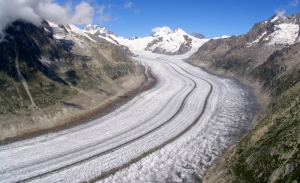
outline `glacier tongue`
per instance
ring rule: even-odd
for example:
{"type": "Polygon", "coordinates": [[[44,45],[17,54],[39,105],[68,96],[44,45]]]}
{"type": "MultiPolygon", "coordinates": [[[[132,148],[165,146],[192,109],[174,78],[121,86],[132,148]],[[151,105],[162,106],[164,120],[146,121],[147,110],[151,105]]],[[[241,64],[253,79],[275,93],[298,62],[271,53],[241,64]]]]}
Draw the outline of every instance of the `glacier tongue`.
{"type": "MultiPolygon", "coordinates": [[[[101,182],[183,182],[200,181],[204,173],[212,162],[222,154],[226,148],[237,142],[245,132],[251,129],[251,119],[255,110],[249,90],[241,86],[232,80],[220,78],[209,74],[198,68],[185,63],[182,59],[187,58],[192,52],[177,56],[166,56],[144,51],[138,51],[134,53],[140,55],[136,58],[157,77],[158,82],[153,88],[140,94],[129,102],[111,113],[103,117],[86,124],[55,133],[40,136],[35,138],[0,146],[0,159],[2,160],[0,168],[0,177],[3,182],[73,182],[96,181],[102,178],[101,182]],[[123,168],[119,171],[113,171],[119,167],[123,168]],[[108,177],[109,173],[115,173],[108,177]]],[[[193,53],[198,49],[192,48],[193,53]]]]}

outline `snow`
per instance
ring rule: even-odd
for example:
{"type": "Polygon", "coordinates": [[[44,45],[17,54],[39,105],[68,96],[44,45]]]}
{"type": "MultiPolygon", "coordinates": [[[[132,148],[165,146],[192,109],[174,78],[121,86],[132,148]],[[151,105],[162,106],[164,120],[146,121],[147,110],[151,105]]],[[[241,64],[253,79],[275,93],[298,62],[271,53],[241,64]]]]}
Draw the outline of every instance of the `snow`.
{"type": "Polygon", "coordinates": [[[164,27],[154,28],[155,32],[150,36],[149,36],[142,38],[133,39],[129,39],[112,34],[104,28],[102,28],[96,25],[89,24],[84,28],[83,32],[97,35],[101,38],[105,39],[110,42],[116,44],[115,40],[120,44],[128,47],[132,51],[140,51],[145,50],[145,49],[148,45],[148,44],[157,39],[163,39],[148,49],[151,51],[158,47],[166,51],[167,52],[175,52],[180,48],[181,44],[186,42],[184,36],[185,35],[186,35],[193,40],[192,41],[193,46],[197,46],[198,48],[205,42],[209,40],[207,39],[199,39],[194,37],[187,34],[183,29],[179,28],[174,31],[173,31],[168,27],[164,27]],[[107,34],[105,36],[96,34],[98,32],[107,34]]]}
{"type": "Polygon", "coordinates": [[[277,19],[278,21],[278,18],[280,17],[276,16],[271,20],[271,22],[275,22],[277,19]]]}
{"type": "Polygon", "coordinates": [[[128,46],[131,51],[141,51],[143,50],[147,47],[148,43],[154,40],[154,37],[150,36],[142,38],[140,38],[132,40],[122,37],[110,36],[114,39],[115,39],[121,44],[125,46],[128,46]]]}
{"type": "MultiPolygon", "coordinates": [[[[181,31],[178,31],[179,36],[175,35],[177,33],[170,34],[164,37],[163,38],[164,41],[151,47],[152,51],[153,50],[157,47],[159,47],[166,50],[166,51],[171,52],[177,51],[182,43],[184,42],[184,38],[182,34],[181,36],[181,31]]],[[[120,44],[128,47],[132,51],[143,51],[147,46],[149,42],[153,41],[156,38],[151,36],[130,40],[122,37],[110,36],[114,39],[117,40],[120,44]]],[[[192,46],[198,48],[210,39],[199,39],[192,36],[188,37],[192,39],[192,46]]]]}
{"type": "Polygon", "coordinates": [[[76,33],[74,34],[80,35],[86,37],[92,41],[95,42],[97,42],[89,36],[80,29],[74,25],[70,24],[71,25],[65,26],[68,31],[71,32],[76,33]]]}
{"type": "Polygon", "coordinates": [[[169,27],[164,26],[164,27],[159,28],[155,29],[155,31],[152,35],[156,37],[160,37],[168,35],[174,33],[169,27]]]}
{"type": "Polygon", "coordinates": [[[162,182],[168,178],[171,182],[184,180],[177,176],[178,172],[189,180],[195,175],[202,177],[205,171],[213,161],[221,155],[223,151],[239,140],[243,134],[251,128],[251,119],[254,113],[251,95],[249,90],[241,86],[234,81],[211,75],[196,67],[190,65],[182,61],[196,51],[198,47],[193,47],[191,51],[183,55],[175,56],[166,56],[144,51],[135,51],[139,56],[134,58],[145,66],[147,71],[151,70],[157,79],[157,84],[151,89],[140,94],[119,108],[103,117],[82,125],[58,132],[44,135],[38,137],[0,146],[0,182],[16,182],[20,181],[41,182],[81,182],[88,181],[116,167],[120,166],[145,153],[145,157],[99,182],[162,182]],[[161,147],[153,153],[148,152],[157,147],[161,147]],[[175,138],[162,147],[159,146],[175,138]],[[176,137],[186,129],[188,131],[176,137]]]}
{"type": "Polygon", "coordinates": [[[179,28],[178,27],[175,31],[176,34],[179,35],[188,35],[183,29],[179,28]]]}
{"type": "Polygon", "coordinates": [[[223,39],[231,37],[231,36],[224,35],[220,37],[216,37],[212,39],[223,39]]]}
{"type": "Polygon", "coordinates": [[[106,28],[102,27],[104,28],[102,28],[97,25],[88,24],[82,31],[86,33],[94,34],[98,32],[101,33],[107,33],[107,34],[109,33],[107,29],[106,31],[106,28]]]}
{"type": "Polygon", "coordinates": [[[298,36],[299,30],[299,25],[295,24],[278,24],[280,25],[275,25],[273,33],[269,35],[269,39],[270,39],[269,43],[267,43],[268,45],[281,44],[285,45],[288,44],[294,44],[298,36]]]}
{"type": "Polygon", "coordinates": [[[62,39],[73,40],[74,36],[79,35],[83,36],[89,39],[94,42],[97,42],[80,29],[74,25],[66,25],[62,26],[66,29],[61,28],[58,24],[48,21],[48,22],[50,26],[53,30],[53,35],[54,39],[62,39]]]}
{"type": "Polygon", "coordinates": [[[257,38],[257,39],[250,43],[247,43],[247,47],[249,47],[253,45],[254,44],[255,44],[259,43],[260,39],[268,33],[266,31],[262,33],[262,35],[257,38]]]}
{"type": "Polygon", "coordinates": [[[38,60],[44,65],[48,67],[50,67],[51,61],[49,61],[45,59],[43,59],[43,58],[38,60]]]}
{"type": "Polygon", "coordinates": [[[58,24],[53,23],[49,21],[48,22],[53,31],[53,35],[54,39],[63,39],[65,38],[67,33],[61,28],[58,26],[58,24]]]}

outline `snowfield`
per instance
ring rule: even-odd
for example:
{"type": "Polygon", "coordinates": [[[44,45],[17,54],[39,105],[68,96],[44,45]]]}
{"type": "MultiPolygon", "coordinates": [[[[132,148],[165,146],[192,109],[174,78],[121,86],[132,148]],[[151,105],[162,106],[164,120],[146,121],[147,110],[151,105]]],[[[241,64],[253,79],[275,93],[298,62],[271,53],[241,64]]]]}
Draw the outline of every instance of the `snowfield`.
{"type": "Polygon", "coordinates": [[[270,40],[268,43],[268,45],[281,44],[286,45],[290,45],[295,43],[296,41],[297,43],[297,38],[299,34],[299,25],[295,24],[278,24],[280,25],[275,25],[274,30],[274,32],[266,39],[270,40]]]}
{"type": "Polygon", "coordinates": [[[140,94],[124,105],[103,117],[85,124],[66,130],[55,133],[46,134],[35,138],[0,146],[0,182],[82,182],[86,181],[97,182],[184,182],[199,181],[209,166],[230,146],[237,142],[251,127],[251,120],[256,110],[255,100],[250,91],[233,80],[221,78],[210,74],[198,68],[185,63],[182,59],[186,58],[197,49],[193,48],[188,54],[177,56],[165,56],[143,51],[135,51],[139,56],[134,58],[143,64],[157,79],[157,84],[151,89],[140,94]]]}

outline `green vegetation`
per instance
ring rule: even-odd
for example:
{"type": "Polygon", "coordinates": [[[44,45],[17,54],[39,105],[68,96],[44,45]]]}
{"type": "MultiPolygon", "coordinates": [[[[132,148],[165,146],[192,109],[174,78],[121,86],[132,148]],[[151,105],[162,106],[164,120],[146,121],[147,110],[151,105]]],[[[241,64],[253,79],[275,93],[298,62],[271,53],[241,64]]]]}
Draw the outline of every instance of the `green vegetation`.
{"type": "Polygon", "coordinates": [[[235,176],[234,181],[249,182],[300,182],[300,102],[300,83],[298,83],[284,92],[270,105],[271,111],[235,148],[235,154],[231,160],[229,167],[231,167],[235,176]]]}
{"type": "Polygon", "coordinates": [[[92,42],[84,37],[79,37],[86,43],[89,50],[88,52],[77,47],[70,41],[65,42],[71,46],[67,49],[55,43],[43,29],[32,24],[21,21],[16,21],[6,29],[7,35],[7,41],[0,43],[0,114],[6,114],[21,110],[27,111],[31,103],[30,99],[19,78],[15,64],[16,58],[18,58],[19,69],[29,88],[29,91],[35,103],[39,108],[44,109],[59,102],[60,100],[64,100],[78,94],[78,90],[86,91],[97,88],[106,82],[103,75],[107,76],[113,80],[117,80],[131,73],[135,73],[135,67],[131,60],[121,48],[104,40],[99,39],[97,43],[92,42]],[[41,59],[45,59],[46,63],[42,63],[41,59]]]}
{"type": "MultiPolygon", "coordinates": [[[[222,69],[231,74],[233,73],[236,77],[246,79],[252,82],[260,83],[262,93],[260,94],[270,98],[269,104],[265,110],[265,115],[251,131],[232,149],[225,156],[219,166],[214,169],[209,175],[212,179],[209,178],[203,182],[219,182],[217,181],[249,183],[260,182],[268,182],[273,183],[288,182],[295,183],[300,182],[300,66],[298,50],[300,50],[300,43],[271,53],[262,64],[257,64],[257,60],[247,59],[241,59],[239,55],[247,51],[237,52],[233,48],[226,52],[223,57],[217,54],[213,54],[206,56],[198,56],[204,60],[209,60],[209,58],[216,58],[211,64],[215,69],[222,69]]],[[[213,41],[209,44],[214,45],[213,41]]]]}

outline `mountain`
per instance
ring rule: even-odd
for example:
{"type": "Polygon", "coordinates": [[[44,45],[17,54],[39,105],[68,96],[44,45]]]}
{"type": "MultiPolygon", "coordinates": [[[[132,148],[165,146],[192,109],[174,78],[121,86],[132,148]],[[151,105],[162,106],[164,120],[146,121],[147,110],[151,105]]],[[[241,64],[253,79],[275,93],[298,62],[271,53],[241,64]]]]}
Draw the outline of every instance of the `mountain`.
{"type": "Polygon", "coordinates": [[[176,55],[183,54],[189,51],[192,47],[193,38],[190,36],[183,30],[179,28],[174,31],[173,31],[168,27],[162,27],[152,34],[153,40],[146,45],[148,46],[144,49],[147,51],[151,51],[154,53],[166,54],[171,55],[176,55]]]}
{"type": "Polygon", "coordinates": [[[60,25],[45,21],[39,26],[20,20],[11,23],[5,30],[5,40],[0,43],[0,136],[0,140],[63,125],[71,121],[75,121],[83,115],[104,105],[110,100],[116,100],[125,93],[139,86],[144,78],[141,66],[128,57],[122,47],[118,46],[96,36],[86,34],[86,33],[73,25],[60,25]]]}
{"type": "Polygon", "coordinates": [[[193,46],[198,47],[209,39],[199,39],[188,34],[183,30],[179,28],[174,31],[167,27],[158,28],[154,33],[147,37],[141,38],[136,37],[128,39],[123,37],[120,37],[107,30],[96,25],[87,25],[83,30],[83,32],[100,37],[109,41],[117,45],[121,45],[127,48],[132,51],[139,51],[143,50],[161,54],[174,55],[183,54],[189,51],[193,46]]]}
{"type": "Polygon", "coordinates": [[[203,34],[196,32],[194,32],[190,35],[192,36],[196,37],[194,38],[205,39],[205,36],[203,34]]]}
{"type": "Polygon", "coordinates": [[[96,25],[88,24],[84,29],[83,31],[87,32],[91,34],[98,35],[111,35],[109,34],[115,35],[114,33],[110,31],[105,28],[102,28],[96,25]]]}
{"type": "Polygon", "coordinates": [[[300,150],[300,115],[299,111],[300,103],[300,48],[299,37],[300,13],[285,17],[273,16],[269,19],[255,24],[249,32],[243,35],[230,37],[221,39],[211,39],[200,47],[196,53],[190,57],[189,62],[202,67],[214,73],[238,79],[252,88],[257,97],[261,107],[260,111],[253,120],[253,129],[238,144],[227,151],[226,154],[215,163],[206,174],[203,180],[208,183],[217,182],[300,182],[300,158],[299,154],[300,150]]]}
{"type": "Polygon", "coordinates": [[[130,56],[135,56],[135,54],[131,52],[131,50],[126,46],[121,44],[115,39],[119,37],[113,33],[105,28],[102,28],[96,25],[89,24],[81,31],[85,33],[85,34],[92,35],[99,37],[108,41],[119,46],[130,56]]]}
{"type": "Polygon", "coordinates": [[[292,44],[299,42],[299,15],[297,14],[282,18],[275,15],[268,20],[256,23],[250,31],[244,35],[238,36],[233,36],[221,39],[213,39],[204,44],[192,58],[196,62],[201,60],[201,65],[206,65],[212,68],[224,69],[225,73],[229,71],[238,74],[249,73],[253,68],[251,67],[260,65],[275,51],[292,44]]]}

